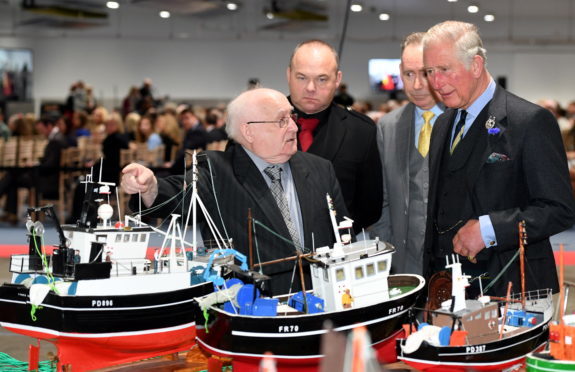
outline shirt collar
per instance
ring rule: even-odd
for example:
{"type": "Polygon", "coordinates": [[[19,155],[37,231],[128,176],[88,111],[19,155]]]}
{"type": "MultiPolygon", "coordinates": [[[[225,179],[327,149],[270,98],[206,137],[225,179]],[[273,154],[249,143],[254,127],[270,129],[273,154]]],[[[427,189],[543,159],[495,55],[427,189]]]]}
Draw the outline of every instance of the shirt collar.
{"type": "Polygon", "coordinates": [[[442,114],[444,110],[438,105],[436,104],[430,109],[423,109],[417,106],[415,106],[415,112],[416,118],[421,118],[424,111],[432,111],[435,115],[432,119],[432,125],[436,118],[442,114]]]}
{"type": "Polygon", "coordinates": [[[244,147],[243,148],[254,163],[260,172],[263,174],[265,169],[269,166],[276,165],[280,167],[284,172],[285,170],[285,164],[287,163],[279,164],[272,164],[264,160],[255,154],[244,147]]]}
{"type": "Polygon", "coordinates": [[[490,79],[490,82],[487,87],[484,91],[466,110],[468,114],[467,118],[470,119],[472,118],[474,120],[488,103],[493,97],[495,92],[496,86],[494,79],[490,79]]]}

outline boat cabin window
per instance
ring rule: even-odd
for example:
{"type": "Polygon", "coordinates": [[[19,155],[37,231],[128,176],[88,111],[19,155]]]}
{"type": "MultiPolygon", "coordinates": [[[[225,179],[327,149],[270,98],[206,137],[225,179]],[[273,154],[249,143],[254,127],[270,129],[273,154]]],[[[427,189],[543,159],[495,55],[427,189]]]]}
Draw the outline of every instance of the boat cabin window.
{"type": "Polygon", "coordinates": [[[73,237],[73,231],[69,231],[68,234],[67,238],[72,239],[73,237]]]}
{"type": "Polygon", "coordinates": [[[132,242],[137,242],[138,240],[138,234],[133,234],[132,237],[132,242]]]}
{"type": "Polygon", "coordinates": [[[96,237],[96,241],[101,242],[106,242],[107,238],[106,240],[106,235],[97,235],[96,237]]]}
{"type": "Polygon", "coordinates": [[[387,270],[387,260],[382,260],[384,261],[380,261],[377,263],[378,267],[378,272],[388,271],[387,270]]]}
{"type": "Polygon", "coordinates": [[[364,277],[364,273],[363,266],[359,266],[355,268],[355,279],[358,280],[363,278],[364,277]]]}
{"type": "Polygon", "coordinates": [[[145,242],[146,240],[146,234],[141,234],[140,238],[140,242],[145,242]]]}
{"type": "Polygon", "coordinates": [[[344,281],[345,279],[345,273],[343,268],[340,268],[336,270],[336,281],[344,281]]]}
{"type": "Polygon", "coordinates": [[[486,320],[490,319],[490,312],[488,311],[484,313],[484,319],[486,320]]]}
{"type": "Polygon", "coordinates": [[[116,237],[115,242],[121,242],[121,238],[122,238],[121,234],[117,234],[116,237]]]}
{"type": "Polygon", "coordinates": [[[493,309],[495,310],[492,310],[492,318],[497,318],[497,309],[493,309]]]}
{"type": "Polygon", "coordinates": [[[371,263],[366,265],[366,273],[368,277],[371,276],[375,275],[375,267],[373,263],[371,263]]]}
{"type": "Polygon", "coordinates": [[[124,242],[129,242],[130,240],[130,236],[129,234],[125,234],[124,237],[124,242]]]}

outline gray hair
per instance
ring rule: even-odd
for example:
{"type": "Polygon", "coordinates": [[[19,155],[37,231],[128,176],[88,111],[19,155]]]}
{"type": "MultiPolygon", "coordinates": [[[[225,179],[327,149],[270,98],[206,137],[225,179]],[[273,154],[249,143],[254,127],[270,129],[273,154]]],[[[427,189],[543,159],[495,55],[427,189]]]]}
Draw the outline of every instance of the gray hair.
{"type": "Polygon", "coordinates": [[[403,52],[407,46],[412,45],[418,45],[422,44],[424,36],[425,36],[425,32],[415,32],[410,34],[405,37],[401,44],[401,52],[403,55],[403,52]]]}
{"type": "Polygon", "coordinates": [[[487,63],[487,53],[483,46],[478,29],[474,24],[457,21],[445,21],[434,26],[429,29],[423,38],[424,49],[429,43],[440,41],[452,41],[459,60],[469,69],[473,58],[477,55],[481,56],[487,63]]]}
{"type": "Polygon", "coordinates": [[[238,138],[239,132],[239,126],[241,123],[241,114],[243,105],[241,95],[234,99],[227,105],[226,114],[226,121],[225,130],[229,138],[234,140],[238,138]]]}
{"type": "Polygon", "coordinates": [[[226,115],[226,132],[230,138],[241,144],[243,143],[243,137],[239,129],[241,124],[245,123],[249,116],[253,114],[258,108],[267,105],[269,102],[270,97],[279,96],[285,97],[281,92],[271,89],[261,87],[245,91],[232,100],[227,106],[226,115]]]}

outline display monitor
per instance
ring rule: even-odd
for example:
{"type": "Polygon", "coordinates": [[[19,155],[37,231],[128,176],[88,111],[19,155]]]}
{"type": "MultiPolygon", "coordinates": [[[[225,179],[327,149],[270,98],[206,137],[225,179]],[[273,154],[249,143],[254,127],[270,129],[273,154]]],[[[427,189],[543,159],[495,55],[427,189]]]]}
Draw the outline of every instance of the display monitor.
{"type": "Polygon", "coordinates": [[[33,61],[32,51],[29,49],[5,48],[0,48],[0,101],[28,101],[32,99],[32,83],[33,61]]]}
{"type": "Polygon", "coordinates": [[[403,89],[403,84],[400,75],[400,59],[370,59],[368,67],[369,79],[369,84],[373,91],[378,92],[395,92],[403,89]]]}

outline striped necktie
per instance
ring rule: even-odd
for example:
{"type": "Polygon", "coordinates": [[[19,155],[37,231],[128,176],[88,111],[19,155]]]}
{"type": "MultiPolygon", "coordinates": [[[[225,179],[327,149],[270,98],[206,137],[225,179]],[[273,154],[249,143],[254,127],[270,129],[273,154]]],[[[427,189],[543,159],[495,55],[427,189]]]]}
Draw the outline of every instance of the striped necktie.
{"type": "Polygon", "coordinates": [[[287,199],[281,182],[281,173],[282,169],[278,165],[273,165],[264,169],[264,173],[271,179],[271,183],[270,190],[279,208],[283,218],[288,228],[292,240],[298,250],[301,249],[299,234],[291,217],[287,199]]]}
{"type": "Polygon", "coordinates": [[[455,148],[459,143],[462,139],[464,130],[467,113],[465,110],[461,110],[460,113],[460,118],[457,124],[455,129],[454,136],[450,150],[450,154],[452,154],[455,148]]]}

